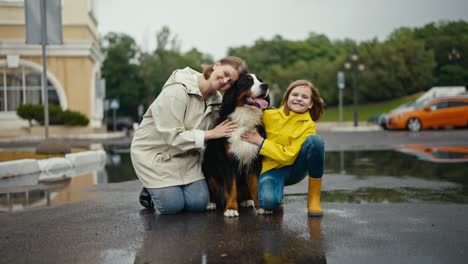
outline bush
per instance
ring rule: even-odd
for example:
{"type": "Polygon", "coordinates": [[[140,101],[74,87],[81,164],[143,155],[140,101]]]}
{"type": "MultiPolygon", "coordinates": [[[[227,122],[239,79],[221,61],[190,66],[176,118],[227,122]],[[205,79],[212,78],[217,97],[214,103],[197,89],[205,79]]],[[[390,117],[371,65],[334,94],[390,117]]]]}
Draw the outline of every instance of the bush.
{"type": "Polygon", "coordinates": [[[63,112],[63,117],[64,123],[65,125],[76,126],[84,126],[88,125],[89,121],[89,120],[85,115],[81,113],[76,111],[71,111],[67,110],[63,112]]]}
{"type": "Polygon", "coordinates": [[[32,124],[32,120],[36,120],[37,121],[41,118],[38,116],[42,115],[43,117],[43,106],[41,105],[25,104],[19,106],[16,111],[18,116],[29,121],[30,127],[32,124]]]}
{"type": "MultiPolygon", "coordinates": [[[[83,114],[77,111],[69,111],[71,110],[62,111],[61,107],[56,105],[49,105],[49,125],[60,125],[81,126],[85,126],[89,124],[89,119],[83,114]]],[[[42,125],[44,124],[44,110],[43,105],[24,104],[18,107],[16,111],[18,116],[29,121],[29,124],[32,125],[32,120],[36,121],[42,125]]]]}
{"type": "MultiPolygon", "coordinates": [[[[61,108],[60,106],[54,105],[49,105],[49,124],[53,124],[51,125],[58,124],[64,124],[64,113],[61,108]]],[[[40,123],[43,124],[44,124],[43,111],[42,113],[42,119],[40,123]]],[[[41,107],[42,109],[44,108],[42,107],[41,107]]]]}

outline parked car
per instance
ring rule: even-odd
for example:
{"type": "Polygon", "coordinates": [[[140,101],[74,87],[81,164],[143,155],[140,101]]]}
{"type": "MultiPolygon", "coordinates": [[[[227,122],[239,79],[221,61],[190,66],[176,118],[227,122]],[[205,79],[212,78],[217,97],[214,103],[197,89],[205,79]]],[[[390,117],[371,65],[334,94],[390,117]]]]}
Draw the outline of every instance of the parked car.
{"type": "Polygon", "coordinates": [[[391,113],[392,114],[400,112],[407,111],[410,109],[414,109],[414,106],[415,102],[409,102],[404,104],[403,104],[394,109],[387,113],[383,113],[379,116],[378,123],[383,129],[388,129],[388,119],[391,113]]]}
{"type": "Polygon", "coordinates": [[[407,129],[411,131],[419,131],[422,129],[434,127],[444,127],[448,126],[457,127],[461,127],[468,126],[468,95],[463,95],[459,96],[455,96],[434,98],[428,98],[422,101],[415,103],[413,107],[399,112],[389,114],[387,125],[389,129],[407,129]]]}
{"type": "MultiPolygon", "coordinates": [[[[134,122],[132,118],[130,117],[116,117],[116,130],[119,131],[128,131],[133,130],[133,126],[134,122]]],[[[111,117],[107,119],[107,130],[111,131],[114,129],[114,125],[113,118],[111,117]]]]}
{"type": "Polygon", "coordinates": [[[438,97],[451,96],[457,96],[466,93],[466,88],[463,86],[442,86],[438,87],[433,87],[420,96],[415,101],[406,103],[399,106],[393,109],[387,113],[383,113],[379,116],[378,123],[383,129],[388,129],[388,119],[390,115],[395,113],[402,112],[410,110],[413,110],[416,104],[428,99],[433,99],[438,97]]]}

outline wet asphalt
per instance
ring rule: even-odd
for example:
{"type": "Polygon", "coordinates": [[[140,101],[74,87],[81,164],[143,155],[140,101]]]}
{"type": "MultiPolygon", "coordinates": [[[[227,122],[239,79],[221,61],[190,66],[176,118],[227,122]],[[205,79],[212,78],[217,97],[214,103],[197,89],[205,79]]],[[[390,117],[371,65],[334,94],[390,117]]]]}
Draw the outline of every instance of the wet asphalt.
{"type": "Polygon", "coordinates": [[[139,207],[135,196],[141,187],[137,181],[100,185],[88,190],[91,200],[60,205],[55,207],[36,208],[26,211],[0,215],[2,263],[465,263],[468,256],[468,230],[466,222],[468,218],[468,206],[463,204],[436,204],[432,203],[366,204],[321,203],[326,213],[322,218],[309,218],[306,214],[306,199],[304,195],[286,195],[284,210],[268,216],[256,215],[255,210],[247,208],[240,209],[240,218],[225,218],[221,212],[187,213],[170,216],[161,216],[139,207]]]}
{"type": "MultiPolygon", "coordinates": [[[[254,209],[246,208],[240,209],[240,218],[225,218],[221,211],[198,213],[186,213],[170,216],[161,216],[140,207],[137,197],[141,187],[139,181],[102,184],[80,191],[88,194],[85,200],[9,213],[0,213],[0,247],[2,251],[0,263],[466,263],[468,256],[468,205],[463,203],[425,202],[380,203],[362,202],[357,203],[335,202],[322,202],[324,213],[323,218],[308,218],[306,212],[305,181],[287,190],[284,210],[268,216],[257,215],[254,209]]],[[[429,143],[437,145],[468,145],[468,130],[441,131],[413,134],[405,132],[388,133],[384,131],[354,133],[322,132],[328,150],[355,149],[386,149],[399,144],[412,143],[429,143]]],[[[333,190],[346,183],[346,178],[336,177],[334,181],[324,180],[324,190],[333,190]]],[[[362,182],[351,181],[352,188],[359,188],[362,182]]]]}

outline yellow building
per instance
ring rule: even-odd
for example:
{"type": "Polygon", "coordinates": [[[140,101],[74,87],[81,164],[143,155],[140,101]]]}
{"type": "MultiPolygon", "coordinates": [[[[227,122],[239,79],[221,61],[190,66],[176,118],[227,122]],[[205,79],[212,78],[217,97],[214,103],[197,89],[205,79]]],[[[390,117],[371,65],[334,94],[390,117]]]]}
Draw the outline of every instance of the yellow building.
{"type": "MultiPolygon", "coordinates": [[[[56,104],[61,106],[63,110],[67,109],[81,112],[90,118],[89,128],[98,128],[102,126],[104,88],[100,79],[100,69],[104,58],[99,46],[99,37],[94,8],[94,0],[62,0],[63,45],[47,45],[47,71],[49,104],[56,104]]],[[[22,126],[27,126],[27,122],[19,118],[16,114],[16,109],[19,105],[29,103],[42,104],[41,82],[42,66],[42,52],[41,45],[26,45],[24,1],[16,0],[0,0],[0,129],[16,129],[22,126]]]]}

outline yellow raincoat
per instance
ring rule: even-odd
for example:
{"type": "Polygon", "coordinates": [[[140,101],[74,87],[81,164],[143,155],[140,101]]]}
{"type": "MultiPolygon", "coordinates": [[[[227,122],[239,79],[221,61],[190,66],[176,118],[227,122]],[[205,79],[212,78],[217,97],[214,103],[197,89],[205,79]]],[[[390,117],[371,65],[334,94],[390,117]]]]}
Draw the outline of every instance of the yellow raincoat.
{"type": "Polygon", "coordinates": [[[287,117],[284,112],[284,108],[283,106],[278,109],[265,110],[263,117],[263,121],[266,131],[266,138],[261,146],[259,153],[264,156],[262,164],[262,169],[261,173],[274,169],[290,165],[292,165],[297,157],[306,138],[310,135],[316,134],[316,124],[311,118],[309,113],[307,112],[299,114],[292,111],[290,113],[287,117]]]}

